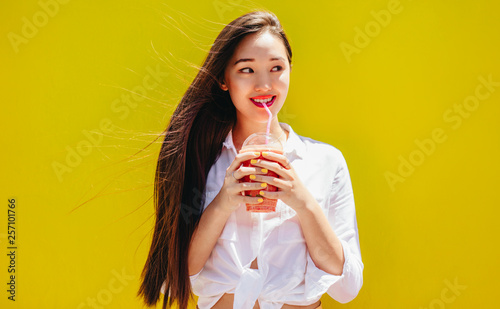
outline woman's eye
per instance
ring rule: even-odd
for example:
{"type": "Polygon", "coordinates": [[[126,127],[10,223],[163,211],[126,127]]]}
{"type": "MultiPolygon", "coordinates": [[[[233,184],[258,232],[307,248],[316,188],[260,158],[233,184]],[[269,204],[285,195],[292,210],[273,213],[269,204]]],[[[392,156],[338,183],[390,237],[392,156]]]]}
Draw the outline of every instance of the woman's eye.
{"type": "Polygon", "coordinates": [[[250,68],[244,68],[240,70],[240,72],[245,73],[250,73],[254,71],[250,68]]]}
{"type": "Polygon", "coordinates": [[[280,71],[284,68],[281,66],[276,66],[271,70],[274,71],[280,71]]]}

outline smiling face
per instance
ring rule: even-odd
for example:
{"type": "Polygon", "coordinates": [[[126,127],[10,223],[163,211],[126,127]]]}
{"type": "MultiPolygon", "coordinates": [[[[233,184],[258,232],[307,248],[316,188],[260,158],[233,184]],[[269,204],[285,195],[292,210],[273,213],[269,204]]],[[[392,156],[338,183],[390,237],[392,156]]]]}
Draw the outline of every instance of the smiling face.
{"type": "Polygon", "coordinates": [[[266,31],[266,32],[250,34],[243,38],[236,48],[232,57],[229,61],[225,71],[224,77],[225,83],[220,86],[224,90],[228,90],[232,101],[237,110],[237,121],[267,123],[269,117],[262,103],[266,104],[275,118],[285,101],[288,92],[290,77],[290,66],[287,57],[287,52],[282,40],[278,37],[266,31]]]}

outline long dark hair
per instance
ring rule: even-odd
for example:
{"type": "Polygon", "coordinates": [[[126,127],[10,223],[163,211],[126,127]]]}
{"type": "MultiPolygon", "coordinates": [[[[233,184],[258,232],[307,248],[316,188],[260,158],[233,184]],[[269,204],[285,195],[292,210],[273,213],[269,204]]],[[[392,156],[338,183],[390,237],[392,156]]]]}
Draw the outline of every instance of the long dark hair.
{"type": "Polygon", "coordinates": [[[146,306],[155,306],[160,297],[162,284],[165,283],[166,289],[162,308],[172,307],[176,301],[180,309],[186,309],[192,293],[188,270],[188,251],[190,242],[203,210],[203,195],[209,170],[221,153],[222,145],[227,135],[236,123],[236,111],[228,92],[221,89],[220,84],[224,82],[224,70],[237,45],[246,35],[267,31],[281,38],[286,48],[290,65],[292,52],[287,38],[278,19],[273,13],[265,11],[254,11],[246,14],[236,19],[224,27],[213,44],[201,68],[180,101],[170,120],[168,127],[163,133],[165,137],[162,144],[157,164],[154,191],[154,200],[156,215],[154,231],[149,254],[141,275],[142,282],[137,295],[144,298],[146,306]]]}

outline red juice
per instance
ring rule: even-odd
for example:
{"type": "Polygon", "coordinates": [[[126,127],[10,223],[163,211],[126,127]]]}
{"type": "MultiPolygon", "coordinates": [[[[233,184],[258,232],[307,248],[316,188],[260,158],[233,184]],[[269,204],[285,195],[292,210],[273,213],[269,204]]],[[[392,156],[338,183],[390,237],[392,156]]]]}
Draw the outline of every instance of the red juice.
{"type": "MultiPolygon", "coordinates": [[[[259,197],[263,198],[263,202],[259,203],[253,204],[246,203],[246,207],[247,211],[256,212],[272,212],[276,211],[277,200],[264,197],[260,195],[260,191],[266,191],[273,192],[278,191],[277,187],[268,184],[267,187],[257,190],[249,190],[245,191],[245,196],[259,197]]],[[[280,154],[284,154],[282,150],[274,149],[263,149],[257,146],[254,146],[240,150],[240,152],[260,152],[261,154],[257,159],[261,159],[265,160],[272,161],[262,155],[262,152],[272,152],[280,154]]],[[[239,180],[242,182],[258,182],[249,178],[249,176],[245,176],[239,180]]],[[[267,176],[279,178],[279,177],[275,172],[268,170],[267,176]]],[[[251,159],[243,162],[243,166],[246,167],[253,166],[251,163],[251,159]]]]}

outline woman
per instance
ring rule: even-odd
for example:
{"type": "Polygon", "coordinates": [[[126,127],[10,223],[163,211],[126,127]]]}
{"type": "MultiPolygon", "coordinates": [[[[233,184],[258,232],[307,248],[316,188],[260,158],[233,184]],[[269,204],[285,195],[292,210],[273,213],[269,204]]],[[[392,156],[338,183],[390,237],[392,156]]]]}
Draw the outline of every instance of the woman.
{"type": "Polygon", "coordinates": [[[142,273],[143,281],[138,293],[149,307],[157,303],[161,293],[170,296],[164,298],[163,309],[177,301],[179,308],[186,308],[193,291],[198,297],[198,308],[321,308],[320,298],[325,292],[342,304],[355,298],[362,286],[364,266],[361,259],[352,187],[346,163],[340,151],[332,146],[297,135],[288,124],[278,122],[277,115],[284,103],[288,92],[292,52],[287,38],[276,16],[269,12],[258,11],[243,15],[226,26],[217,37],[203,65],[173,114],[165,135],[157,165],[155,184],[156,222],[150,252],[142,273]],[[246,152],[239,154],[243,141],[254,132],[266,132],[268,116],[263,104],[273,113],[269,131],[285,144],[283,154],[263,153],[267,160],[259,159],[260,153],[246,152]],[[278,200],[276,211],[271,213],[252,213],[245,210],[244,203],[262,203],[261,197],[243,196],[244,190],[258,190],[268,185],[278,187],[278,192],[260,192],[265,197],[278,200]],[[242,162],[254,159],[252,166],[243,168],[242,162]],[[250,175],[255,182],[245,183],[242,178],[250,175]],[[269,170],[275,172],[279,177],[265,176],[269,170]]]}

